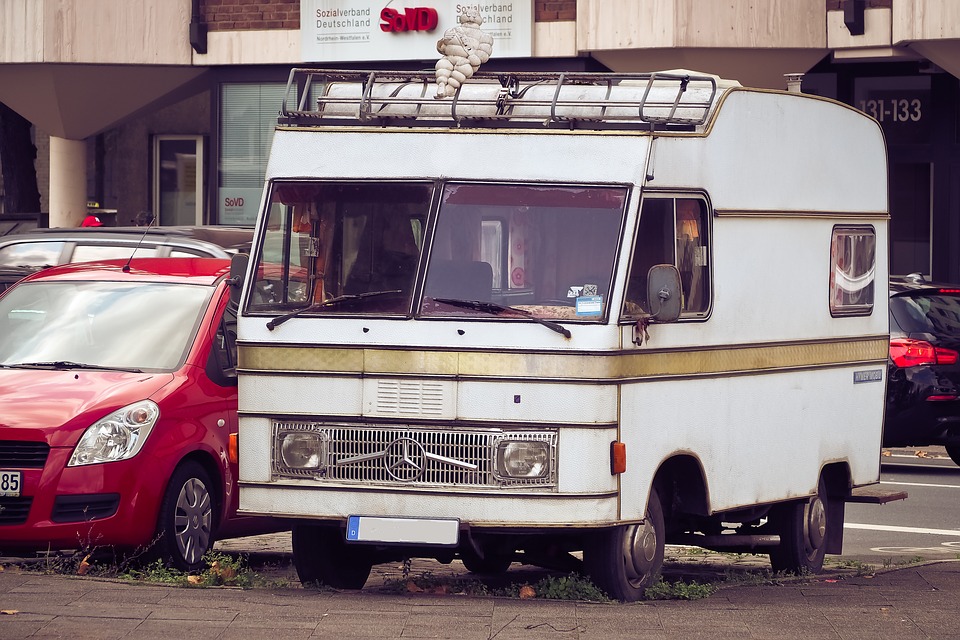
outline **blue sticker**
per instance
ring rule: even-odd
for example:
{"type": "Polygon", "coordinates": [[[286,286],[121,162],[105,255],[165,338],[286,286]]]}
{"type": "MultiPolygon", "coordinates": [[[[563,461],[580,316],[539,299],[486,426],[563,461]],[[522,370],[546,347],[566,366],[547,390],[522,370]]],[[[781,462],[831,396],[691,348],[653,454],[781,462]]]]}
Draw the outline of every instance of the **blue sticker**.
{"type": "Polygon", "coordinates": [[[602,296],[596,295],[591,296],[581,296],[576,299],[576,314],[579,316],[597,316],[602,315],[603,309],[603,305],[602,296]]]}

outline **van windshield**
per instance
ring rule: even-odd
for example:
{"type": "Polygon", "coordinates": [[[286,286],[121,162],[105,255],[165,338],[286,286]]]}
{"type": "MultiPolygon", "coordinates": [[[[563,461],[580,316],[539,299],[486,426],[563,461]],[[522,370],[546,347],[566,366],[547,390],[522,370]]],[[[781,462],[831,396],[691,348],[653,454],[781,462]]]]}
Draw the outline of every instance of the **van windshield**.
{"type": "Polygon", "coordinates": [[[456,316],[601,321],[606,315],[611,282],[628,193],[627,187],[457,183],[442,184],[438,195],[435,183],[289,183],[275,183],[271,192],[263,242],[246,310],[275,315],[271,328],[293,315],[334,314],[456,316]],[[439,197],[439,206],[430,206],[439,197]]]}

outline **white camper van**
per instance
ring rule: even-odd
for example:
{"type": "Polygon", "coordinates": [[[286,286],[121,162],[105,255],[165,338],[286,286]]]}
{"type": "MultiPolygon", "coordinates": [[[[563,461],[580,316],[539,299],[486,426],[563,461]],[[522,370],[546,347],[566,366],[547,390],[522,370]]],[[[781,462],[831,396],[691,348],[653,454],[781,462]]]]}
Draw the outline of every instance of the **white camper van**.
{"type": "Polygon", "coordinates": [[[293,70],[272,146],[263,201],[238,319],[240,511],[295,519],[292,550],[300,580],[360,589],[375,563],[406,557],[460,558],[471,572],[500,572],[514,561],[579,564],[611,597],[636,601],[659,574],[666,543],[768,554],[775,570],[818,571],[826,553],[841,552],[845,502],[887,500],[877,490],[887,351],[888,218],[885,143],[877,122],[842,103],[796,93],[752,89],[704,74],[478,73],[451,99],[435,99],[432,73],[293,70]]]}

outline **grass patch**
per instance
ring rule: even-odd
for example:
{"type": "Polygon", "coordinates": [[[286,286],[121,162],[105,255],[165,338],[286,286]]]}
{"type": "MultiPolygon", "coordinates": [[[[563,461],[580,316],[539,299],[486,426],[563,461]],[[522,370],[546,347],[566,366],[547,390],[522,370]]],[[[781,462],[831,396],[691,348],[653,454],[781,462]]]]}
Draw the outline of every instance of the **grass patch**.
{"type": "Polygon", "coordinates": [[[234,556],[221,552],[210,550],[203,556],[204,568],[197,572],[183,572],[167,566],[159,560],[141,567],[132,568],[118,575],[119,578],[129,580],[189,587],[203,587],[226,586],[242,588],[273,588],[287,586],[286,581],[273,581],[265,579],[250,569],[244,556],[234,556]]]}
{"type": "Polygon", "coordinates": [[[661,579],[646,589],[643,596],[647,600],[697,600],[706,598],[716,591],[716,587],[712,584],[704,583],[679,581],[675,582],[669,582],[661,579]]]}

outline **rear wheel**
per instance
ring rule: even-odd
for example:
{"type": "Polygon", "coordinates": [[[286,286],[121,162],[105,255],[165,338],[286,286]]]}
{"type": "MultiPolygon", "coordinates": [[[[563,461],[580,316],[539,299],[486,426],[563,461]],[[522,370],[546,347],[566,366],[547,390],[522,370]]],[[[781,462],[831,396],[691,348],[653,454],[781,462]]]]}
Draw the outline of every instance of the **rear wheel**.
{"type": "Polygon", "coordinates": [[[817,493],[808,500],[777,505],[771,511],[769,516],[781,540],[780,545],[769,552],[773,571],[795,573],[817,573],[822,570],[827,543],[828,520],[827,495],[825,482],[821,477],[817,493]]]}
{"type": "Polygon", "coordinates": [[[338,527],[310,525],[295,525],[292,529],[292,546],[294,563],[299,579],[303,585],[320,584],[342,589],[361,589],[369,576],[373,563],[371,554],[362,546],[347,545],[338,527]]]}
{"type": "Polygon", "coordinates": [[[593,582],[611,597],[623,601],[636,601],[643,598],[645,590],[659,579],[664,557],[665,539],[665,527],[662,503],[656,489],[651,489],[644,523],[619,526],[604,530],[592,535],[584,550],[584,567],[593,582]]]}
{"type": "Polygon", "coordinates": [[[945,447],[947,453],[952,460],[955,464],[960,465],[960,445],[951,445],[945,447]]]}

